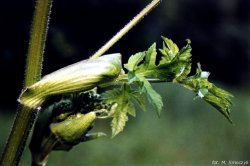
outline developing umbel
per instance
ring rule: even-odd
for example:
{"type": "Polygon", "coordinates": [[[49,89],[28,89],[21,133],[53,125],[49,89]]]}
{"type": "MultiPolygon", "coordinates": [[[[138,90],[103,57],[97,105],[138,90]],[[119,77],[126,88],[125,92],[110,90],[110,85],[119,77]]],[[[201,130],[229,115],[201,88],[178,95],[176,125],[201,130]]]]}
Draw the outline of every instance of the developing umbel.
{"type": "Polygon", "coordinates": [[[89,90],[101,84],[110,82],[117,78],[120,73],[121,69],[121,56],[119,53],[113,54],[105,55],[99,58],[93,59],[84,60],[79,62],[63,68],[45,76],[38,82],[27,88],[23,91],[19,99],[20,103],[25,106],[32,108],[37,108],[42,105],[47,98],[52,96],[69,93],[89,90]]]}

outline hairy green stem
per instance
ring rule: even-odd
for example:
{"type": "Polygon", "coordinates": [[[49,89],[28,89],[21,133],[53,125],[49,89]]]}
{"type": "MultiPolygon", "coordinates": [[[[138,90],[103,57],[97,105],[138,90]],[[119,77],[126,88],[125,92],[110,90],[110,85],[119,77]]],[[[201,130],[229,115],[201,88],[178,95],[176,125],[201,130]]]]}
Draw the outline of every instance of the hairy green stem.
{"type": "MultiPolygon", "coordinates": [[[[45,38],[46,40],[50,12],[52,4],[52,0],[37,0],[34,14],[33,19],[31,32],[30,36],[30,40],[27,57],[25,76],[24,84],[24,88],[33,84],[39,80],[41,76],[42,65],[44,48],[45,48],[45,38]]],[[[33,125],[36,115],[36,111],[23,106],[19,106],[17,112],[16,118],[9,137],[0,162],[0,166],[9,166],[18,165],[21,156],[27,140],[30,130],[33,125]]]]}
{"type": "Polygon", "coordinates": [[[154,0],[148,5],[138,14],[127,24],[114,36],[104,45],[95,53],[89,58],[96,58],[101,56],[102,55],[110,48],[120,39],[130,30],[138,23],[155,7],[159,4],[161,0],[154,0]]]}

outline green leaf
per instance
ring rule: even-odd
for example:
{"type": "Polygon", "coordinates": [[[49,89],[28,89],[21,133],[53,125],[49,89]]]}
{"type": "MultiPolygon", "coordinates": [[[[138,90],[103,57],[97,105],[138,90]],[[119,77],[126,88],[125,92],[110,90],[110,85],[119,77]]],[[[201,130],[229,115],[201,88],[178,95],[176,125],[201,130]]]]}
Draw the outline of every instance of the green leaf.
{"type": "Polygon", "coordinates": [[[145,62],[140,66],[143,66],[139,69],[143,71],[144,71],[152,69],[155,69],[156,67],[156,54],[157,56],[156,48],[156,44],[154,43],[145,53],[145,62]]]}
{"type": "Polygon", "coordinates": [[[161,66],[166,69],[169,70],[169,76],[171,73],[172,77],[172,81],[174,82],[177,80],[185,79],[190,72],[191,68],[191,51],[192,49],[190,43],[191,45],[191,41],[188,38],[187,41],[187,45],[182,48],[181,48],[180,52],[178,46],[171,40],[167,38],[163,37],[162,37],[164,41],[162,49],[159,49],[162,55],[161,60],[159,66],[161,66]]]}
{"type": "Polygon", "coordinates": [[[192,49],[190,43],[191,45],[191,41],[189,39],[185,40],[187,41],[187,45],[185,46],[179,51],[178,56],[180,62],[182,62],[182,65],[181,70],[176,76],[176,80],[181,80],[186,78],[190,72],[191,70],[191,59],[192,55],[191,53],[192,49]]]}
{"type": "Polygon", "coordinates": [[[146,51],[138,53],[132,56],[131,57],[128,62],[125,66],[128,70],[128,80],[129,84],[136,84],[141,87],[141,92],[147,96],[148,101],[152,104],[156,111],[160,114],[162,107],[162,103],[160,95],[155,91],[153,89],[150,84],[147,80],[154,80],[180,83],[185,87],[195,92],[200,97],[217,109],[220,112],[231,122],[230,115],[230,108],[232,104],[231,100],[232,96],[231,94],[217,87],[213,84],[208,81],[209,72],[202,71],[199,65],[197,69],[196,74],[192,76],[188,76],[191,70],[191,41],[187,38],[187,45],[180,49],[180,51],[178,47],[172,40],[162,36],[163,42],[163,47],[159,50],[161,54],[157,58],[156,45],[155,43],[146,51]],[[156,59],[160,59],[159,64],[156,64],[156,59]]]}
{"type": "Polygon", "coordinates": [[[130,83],[132,84],[134,82],[139,82],[141,94],[142,92],[147,98],[149,102],[153,107],[156,111],[159,117],[162,111],[163,107],[162,97],[153,89],[151,85],[145,78],[146,77],[143,77],[139,75],[135,74],[133,78],[130,79],[134,81],[130,83]]]}
{"type": "Polygon", "coordinates": [[[179,51],[179,48],[178,47],[172,40],[162,36],[163,42],[163,48],[158,50],[162,53],[163,56],[164,54],[164,59],[162,60],[166,61],[163,63],[169,63],[171,62],[174,57],[175,59],[175,57],[179,51]]]}
{"type": "Polygon", "coordinates": [[[125,64],[125,68],[128,69],[128,81],[131,85],[135,83],[140,84],[140,90],[147,98],[150,103],[157,112],[159,116],[163,107],[162,99],[160,95],[155,91],[147,80],[152,78],[160,81],[175,82],[185,79],[190,72],[191,66],[191,48],[190,44],[191,42],[187,39],[187,45],[180,50],[176,44],[171,40],[162,36],[164,42],[163,47],[160,51],[161,52],[160,57],[160,63],[156,64],[157,55],[156,48],[156,44],[151,45],[147,51],[141,52],[131,56],[127,64],[125,64]]]}
{"type": "Polygon", "coordinates": [[[119,114],[115,114],[111,122],[112,133],[112,137],[114,137],[121,132],[122,132],[125,126],[127,121],[128,121],[128,117],[126,112],[119,112],[119,114]]]}
{"type": "MultiPolygon", "coordinates": [[[[133,103],[138,106],[141,110],[145,111],[146,109],[145,104],[146,106],[145,101],[145,99],[143,95],[138,91],[134,91],[130,93],[132,94],[129,99],[131,102],[132,103],[133,103]]],[[[133,116],[135,115],[130,114],[133,116]]]]}
{"type": "Polygon", "coordinates": [[[232,121],[230,117],[230,109],[232,105],[232,103],[231,99],[233,95],[226,91],[217,87],[212,83],[211,84],[208,80],[209,72],[203,71],[202,72],[201,68],[199,63],[198,66],[195,76],[191,76],[186,79],[178,83],[182,84],[185,87],[197,93],[197,96],[201,98],[210,104],[214,107],[221,113],[232,123],[232,121]]]}
{"type": "Polygon", "coordinates": [[[161,48],[160,51],[161,53],[160,58],[161,59],[159,64],[156,64],[157,55],[156,48],[156,44],[154,43],[147,51],[141,52],[131,56],[129,59],[128,63],[123,66],[129,71],[129,75],[132,75],[131,72],[144,77],[149,78],[153,78],[158,79],[162,81],[172,82],[173,81],[183,79],[189,74],[191,67],[191,49],[190,42],[188,39],[188,44],[179,51],[179,49],[175,43],[171,40],[167,38],[163,37],[162,37],[164,41],[162,50],[161,48]]]}
{"type": "Polygon", "coordinates": [[[142,78],[144,79],[140,81],[143,81],[143,84],[142,91],[145,95],[146,93],[147,98],[151,105],[152,103],[153,107],[156,111],[159,117],[162,111],[163,107],[162,97],[154,90],[149,82],[144,78],[142,78]]]}
{"type": "Polygon", "coordinates": [[[134,71],[137,70],[139,64],[143,59],[145,57],[145,53],[143,52],[138,52],[140,53],[136,53],[136,54],[131,56],[128,61],[128,63],[123,66],[130,71],[134,71]]]}
{"type": "MultiPolygon", "coordinates": [[[[141,73],[146,72],[144,71],[150,72],[150,71],[155,69],[156,65],[155,63],[156,59],[157,52],[156,51],[156,45],[155,43],[146,51],[137,53],[129,58],[128,63],[123,66],[130,71],[136,71],[137,73],[141,73]]],[[[144,76],[148,76],[147,74],[144,76]]]]}
{"type": "Polygon", "coordinates": [[[116,102],[117,106],[111,116],[113,118],[111,122],[112,133],[112,137],[113,137],[120,133],[124,128],[128,119],[128,114],[135,117],[136,115],[135,107],[135,103],[139,105],[140,108],[144,109],[145,107],[145,102],[143,96],[136,89],[132,89],[128,84],[123,84],[120,88],[116,88],[107,91],[102,94],[102,98],[105,103],[112,104],[116,102]]]}

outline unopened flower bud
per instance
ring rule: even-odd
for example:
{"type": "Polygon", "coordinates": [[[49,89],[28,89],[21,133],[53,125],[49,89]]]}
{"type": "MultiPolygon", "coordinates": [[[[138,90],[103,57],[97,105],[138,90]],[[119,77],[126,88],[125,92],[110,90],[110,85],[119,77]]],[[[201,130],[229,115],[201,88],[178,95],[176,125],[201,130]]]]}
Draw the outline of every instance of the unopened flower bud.
{"type": "Polygon", "coordinates": [[[94,112],[90,112],[86,114],[83,114],[79,113],[71,117],[70,117],[63,121],[58,123],[53,123],[50,125],[50,129],[51,131],[56,137],[59,142],[63,144],[66,143],[75,143],[80,142],[93,123],[96,118],[96,113],[94,112]]]}
{"type": "Polygon", "coordinates": [[[31,108],[38,108],[48,97],[62,94],[89,90],[101,84],[113,81],[120,74],[121,68],[121,56],[119,53],[106,55],[95,59],[90,59],[81,61],[58,70],[52,73],[45,76],[39,81],[31,86],[26,88],[22,93],[19,99],[19,102],[24,105],[31,108]]]}

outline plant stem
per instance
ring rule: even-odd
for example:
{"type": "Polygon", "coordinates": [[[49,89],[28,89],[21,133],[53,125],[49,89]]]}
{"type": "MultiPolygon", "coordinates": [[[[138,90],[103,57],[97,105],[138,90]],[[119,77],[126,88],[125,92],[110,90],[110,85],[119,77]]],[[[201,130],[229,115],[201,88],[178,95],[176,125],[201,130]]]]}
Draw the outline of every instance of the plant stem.
{"type": "Polygon", "coordinates": [[[36,4],[35,11],[33,18],[33,22],[31,31],[30,40],[26,65],[25,77],[24,88],[31,85],[40,80],[41,76],[42,65],[43,59],[43,55],[45,46],[45,42],[47,34],[48,27],[49,21],[49,17],[51,9],[52,4],[52,0],[37,0],[36,4]]]}
{"type": "MultiPolygon", "coordinates": [[[[37,0],[36,3],[33,19],[30,37],[30,41],[28,51],[26,66],[24,85],[24,88],[33,84],[40,79],[41,75],[43,56],[45,45],[45,38],[46,40],[50,12],[52,4],[52,0],[37,0]]],[[[32,110],[28,108],[23,106],[19,106],[17,112],[16,118],[9,137],[0,162],[0,166],[9,166],[18,165],[21,156],[27,140],[30,130],[33,125],[36,114],[36,110],[32,110]]]]}
{"type": "Polygon", "coordinates": [[[159,4],[161,0],[154,0],[148,5],[138,14],[127,24],[114,36],[103,46],[89,58],[97,58],[104,54],[107,50],[111,47],[120,39],[130,30],[138,23],[155,7],[159,4]]]}

